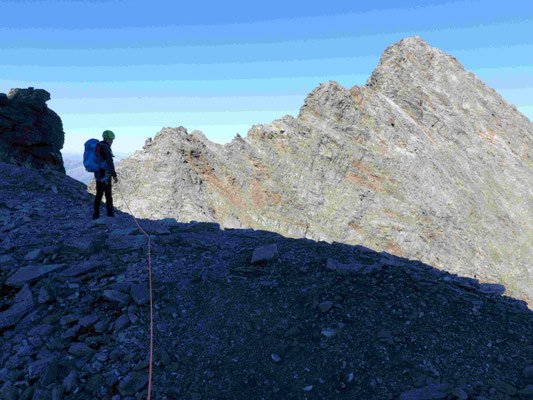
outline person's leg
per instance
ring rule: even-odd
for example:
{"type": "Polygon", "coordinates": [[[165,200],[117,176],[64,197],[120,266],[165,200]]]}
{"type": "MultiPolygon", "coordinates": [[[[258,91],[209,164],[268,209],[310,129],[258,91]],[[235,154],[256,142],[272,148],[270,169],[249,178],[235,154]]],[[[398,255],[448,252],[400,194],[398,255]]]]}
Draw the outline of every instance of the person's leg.
{"type": "Polygon", "coordinates": [[[113,205],[112,193],[112,189],[111,178],[108,183],[105,186],[105,193],[106,203],[107,215],[110,216],[114,216],[113,205]]]}
{"type": "Polygon", "coordinates": [[[104,192],[103,182],[96,180],[96,196],[94,202],[94,206],[93,219],[98,219],[100,214],[100,206],[101,202],[104,192]]]}

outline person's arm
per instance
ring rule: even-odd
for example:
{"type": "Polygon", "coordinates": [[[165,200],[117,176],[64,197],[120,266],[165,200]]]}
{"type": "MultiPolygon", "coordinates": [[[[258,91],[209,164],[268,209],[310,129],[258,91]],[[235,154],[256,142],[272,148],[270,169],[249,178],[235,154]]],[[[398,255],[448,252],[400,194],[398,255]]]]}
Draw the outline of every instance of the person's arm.
{"type": "Polygon", "coordinates": [[[112,176],[116,178],[117,176],[114,166],[112,154],[110,150],[109,146],[102,146],[103,151],[105,152],[108,169],[111,175],[112,176]]]}

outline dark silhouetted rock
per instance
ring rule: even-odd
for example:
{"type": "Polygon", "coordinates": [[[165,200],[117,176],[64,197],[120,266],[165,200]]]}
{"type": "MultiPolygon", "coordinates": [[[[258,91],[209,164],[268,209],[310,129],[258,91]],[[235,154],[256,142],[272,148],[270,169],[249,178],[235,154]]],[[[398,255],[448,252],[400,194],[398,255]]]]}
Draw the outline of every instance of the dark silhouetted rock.
{"type": "Polygon", "coordinates": [[[11,89],[7,96],[0,93],[0,161],[6,162],[34,169],[49,169],[65,173],[62,156],[60,151],[64,144],[64,133],[61,119],[56,113],[48,108],[46,103],[50,98],[50,94],[42,89],[27,88],[29,89],[11,89]]]}

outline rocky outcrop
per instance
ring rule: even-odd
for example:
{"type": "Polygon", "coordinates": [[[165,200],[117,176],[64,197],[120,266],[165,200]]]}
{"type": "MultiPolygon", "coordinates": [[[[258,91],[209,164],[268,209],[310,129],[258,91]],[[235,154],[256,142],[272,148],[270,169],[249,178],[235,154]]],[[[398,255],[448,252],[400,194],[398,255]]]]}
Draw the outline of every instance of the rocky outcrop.
{"type": "MultiPolygon", "coordinates": [[[[139,219],[140,227],[150,235],[153,311],[153,372],[151,394],[153,399],[304,399],[530,399],[533,392],[533,349],[531,341],[533,315],[524,302],[501,294],[501,287],[436,269],[417,260],[403,258],[362,246],[287,238],[275,233],[248,229],[221,229],[217,223],[179,223],[175,221],[139,219]]],[[[147,239],[130,215],[117,211],[115,217],[91,221],[93,196],[88,195],[83,184],[55,171],[31,170],[0,162],[0,331],[0,399],[106,400],[147,398],[150,349],[150,301],[147,239]]]]}
{"type": "Polygon", "coordinates": [[[65,173],[61,152],[64,142],[64,134],[61,119],[56,113],[48,108],[46,103],[50,98],[50,94],[42,89],[31,88],[25,89],[11,89],[7,95],[0,93],[0,161],[6,162],[34,169],[50,169],[65,173]]]}
{"type": "MultiPolygon", "coordinates": [[[[270,230],[289,237],[302,237],[364,246],[421,261],[441,269],[505,286],[507,293],[529,301],[533,298],[533,229],[532,189],[533,185],[533,124],[512,105],[468,71],[454,58],[431,46],[419,37],[410,37],[388,47],[366,85],[347,89],[332,81],[322,84],[309,94],[297,118],[286,116],[269,124],[252,126],[246,138],[238,136],[230,143],[223,146],[212,143],[198,131],[188,134],[185,128],[165,128],[146,143],[145,147],[118,165],[121,192],[136,216],[156,218],[172,217],[184,222],[193,220],[219,223],[226,227],[270,230]]],[[[122,197],[118,196],[115,203],[121,210],[127,210],[122,197]]]]}

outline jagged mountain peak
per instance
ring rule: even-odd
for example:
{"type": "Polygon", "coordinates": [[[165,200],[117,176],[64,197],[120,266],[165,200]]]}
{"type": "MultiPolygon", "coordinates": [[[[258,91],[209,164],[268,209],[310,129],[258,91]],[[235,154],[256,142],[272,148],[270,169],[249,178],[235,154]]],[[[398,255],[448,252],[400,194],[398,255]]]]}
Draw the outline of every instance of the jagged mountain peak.
{"type": "Polygon", "coordinates": [[[238,136],[224,146],[213,144],[197,133],[187,134],[186,128],[165,128],[148,148],[127,160],[122,160],[117,169],[125,178],[122,186],[134,213],[143,217],[173,217],[186,223],[191,220],[217,222],[226,227],[272,230],[286,236],[357,244],[420,260],[441,269],[505,285],[509,293],[528,301],[533,298],[533,276],[526,266],[533,264],[533,252],[523,244],[532,242],[533,209],[530,202],[533,183],[533,124],[450,56],[428,44],[419,37],[405,39],[387,48],[368,84],[348,89],[333,81],[322,83],[307,96],[297,118],[286,116],[267,124],[254,125],[245,138],[238,136]]]}

